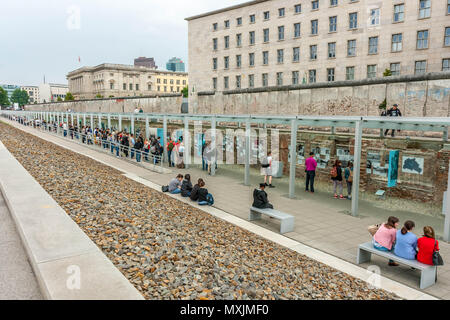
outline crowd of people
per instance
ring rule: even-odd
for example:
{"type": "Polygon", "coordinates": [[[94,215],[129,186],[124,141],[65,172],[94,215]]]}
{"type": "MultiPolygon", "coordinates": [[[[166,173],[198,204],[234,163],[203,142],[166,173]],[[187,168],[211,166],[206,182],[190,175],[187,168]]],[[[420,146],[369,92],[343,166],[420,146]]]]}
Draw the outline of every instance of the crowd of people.
{"type": "Polygon", "coordinates": [[[172,194],[179,194],[184,197],[196,202],[200,205],[207,205],[212,206],[214,203],[214,198],[211,194],[206,187],[206,183],[203,179],[199,178],[193,187],[190,174],[181,175],[183,174],[178,174],[175,178],[170,181],[168,186],[163,187],[163,191],[167,191],[172,194]]]}

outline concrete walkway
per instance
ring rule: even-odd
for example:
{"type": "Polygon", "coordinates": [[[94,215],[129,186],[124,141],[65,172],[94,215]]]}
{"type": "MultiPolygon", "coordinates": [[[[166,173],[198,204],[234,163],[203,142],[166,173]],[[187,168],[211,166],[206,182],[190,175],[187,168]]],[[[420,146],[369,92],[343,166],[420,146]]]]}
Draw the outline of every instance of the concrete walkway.
{"type": "Polygon", "coordinates": [[[37,281],[27,257],[20,238],[2,195],[0,194],[0,300],[39,300],[43,299],[37,283],[37,281]]]}
{"type": "MultiPolygon", "coordinates": [[[[285,236],[342,259],[355,264],[358,245],[371,239],[367,229],[368,225],[382,222],[379,217],[369,216],[363,216],[356,218],[345,214],[345,207],[349,205],[350,201],[332,199],[327,195],[320,194],[312,195],[297,190],[297,194],[301,195],[300,200],[289,199],[285,197],[287,192],[282,185],[281,188],[269,189],[269,198],[276,208],[282,211],[290,213],[296,217],[295,230],[285,236]]],[[[160,185],[165,185],[178,173],[190,173],[194,182],[199,178],[205,179],[208,189],[215,197],[215,207],[241,218],[248,219],[248,212],[252,199],[253,187],[244,186],[242,182],[243,175],[228,172],[219,168],[218,174],[213,178],[200,169],[178,170],[164,174],[153,172],[105,153],[97,151],[63,138],[9,121],[3,120],[18,128],[69,149],[82,154],[126,172],[130,172],[140,177],[160,185]]],[[[381,268],[381,275],[407,285],[418,290],[420,273],[405,266],[393,267],[388,267],[386,259],[374,257],[371,263],[363,264],[364,268],[374,264],[381,268]]],[[[438,269],[438,281],[434,286],[422,291],[443,299],[450,299],[450,267],[448,263],[438,269]]],[[[279,225],[276,220],[264,219],[255,223],[273,231],[279,231],[279,225]]],[[[445,261],[450,257],[450,245],[441,241],[441,253],[445,261]]],[[[254,171],[251,178],[252,185],[256,185],[261,179],[254,171]]],[[[388,213],[380,209],[380,217],[387,218],[388,213]]],[[[420,235],[420,231],[418,227],[415,234],[420,235]]]]}

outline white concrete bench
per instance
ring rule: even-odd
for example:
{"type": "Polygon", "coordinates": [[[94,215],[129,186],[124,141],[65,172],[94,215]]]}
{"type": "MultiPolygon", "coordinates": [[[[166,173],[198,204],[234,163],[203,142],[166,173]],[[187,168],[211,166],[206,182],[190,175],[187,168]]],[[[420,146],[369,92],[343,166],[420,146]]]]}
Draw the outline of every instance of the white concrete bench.
{"type": "Polygon", "coordinates": [[[375,254],[408,266],[412,267],[421,271],[420,289],[425,289],[435,284],[436,278],[437,267],[428,265],[421,263],[416,260],[409,260],[399,257],[392,253],[378,250],[373,246],[372,242],[370,242],[359,245],[357,257],[357,264],[360,264],[371,261],[371,254],[375,254]]]}
{"type": "Polygon", "coordinates": [[[252,221],[261,219],[261,214],[267,215],[276,219],[278,219],[281,221],[280,232],[282,234],[295,231],[294,230],[294,217],[288,214],[272,209],[261,209],[253,207],[251,207],[250,212],[249,220],[252,221]]]}

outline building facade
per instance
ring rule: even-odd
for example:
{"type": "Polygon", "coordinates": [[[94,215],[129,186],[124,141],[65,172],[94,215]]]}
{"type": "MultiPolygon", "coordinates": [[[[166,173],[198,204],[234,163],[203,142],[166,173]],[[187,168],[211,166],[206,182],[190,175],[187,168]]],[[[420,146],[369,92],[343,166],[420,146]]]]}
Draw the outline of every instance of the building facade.
{"type": "Polygon", "coordinates": [[[177,72],[185,72],[185,66],[184,62],[181,59],[174,57],[168,61],[166,65],[166,69],[170,71],[177,72]]]}
{"type": "Polygon", "coordinates": [[[191,85],[190,93],[194,96],[200,92],[223,91],[274,86],[299,85],[308,83],[342,81],[381,77],[388,68],[393,76],[445,71],[450,71],[450,0],[395,0],[391,1],[369,0],[257,0],[188,18],[189,32],[189,81],[191,85]]]}
{"type": "Polygon", "coordinates": [[[39,103],[40,101],[40,91],[38,86],[21,86],[20,89],[27,92],[29,97],[29,103],[33,104],[34,103],[39,103]]]}
{"type": "Polygon", "coordinates": [[[10,100],[13,92],[17,89],[20,89],[20,86],[7,84],[0,84],[0,88],[1,86],[7,93],[9,101],[10,100]]]}
{"type": "Polygon", "coordinates": [[[138,66],[140,66],[152,69],[157,69],[158,67],[156,66],[154,58],[139,57],[134,60],[134,66],[140,67],[138,66]]]}
{"type": "Polygon", "coordinates": [[[187,73],[163,71],[142,67],[114,64],[102,64],[95,67],[84,67],[71,72],[67,76],[69,84],[69,90],[73,95],[76,100],[85,99],[92,99],[100,96],[104,98],[119,97],[128,97],[175,93],[181,93],[182,89],[188,84],[188,77],[187,73]]]}
{"type": "Polygon", "coordinates": [[[69,86],[65,84],[44,83],[39,85],[39,103],[55,102],[58,101],[58,97],[62,100],[64,100],[69,90],[69,86]]]}

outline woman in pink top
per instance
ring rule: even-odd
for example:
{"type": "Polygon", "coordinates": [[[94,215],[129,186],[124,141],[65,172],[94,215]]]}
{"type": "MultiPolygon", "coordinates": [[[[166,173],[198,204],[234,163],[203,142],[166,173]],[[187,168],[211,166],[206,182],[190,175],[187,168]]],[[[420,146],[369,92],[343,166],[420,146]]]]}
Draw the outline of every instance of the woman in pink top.
{"type": "MultiPolygon", "coordinates": [[[[397,228],[399,224],[399,219],[391,216],[386,224],[382,224],[376,233],[373,238],[373,244],[375,249],[382,251],[386,251],[388,252],[393,251],[395,243],[396,238],[397,228]]],[[[389,260],[389,266],[397,266],[399,265],[392,260],[389,260]]]]}

